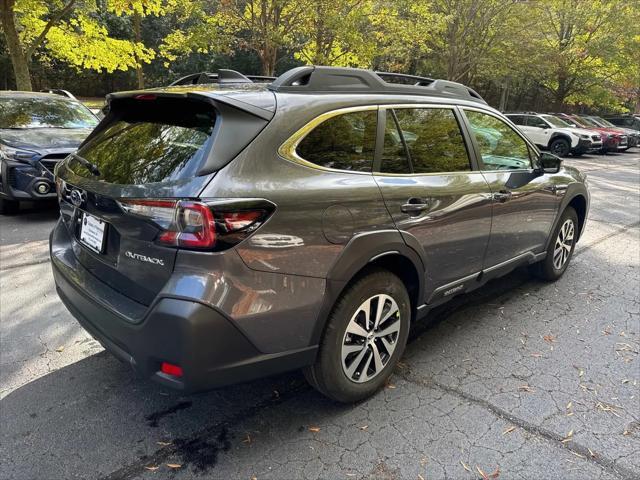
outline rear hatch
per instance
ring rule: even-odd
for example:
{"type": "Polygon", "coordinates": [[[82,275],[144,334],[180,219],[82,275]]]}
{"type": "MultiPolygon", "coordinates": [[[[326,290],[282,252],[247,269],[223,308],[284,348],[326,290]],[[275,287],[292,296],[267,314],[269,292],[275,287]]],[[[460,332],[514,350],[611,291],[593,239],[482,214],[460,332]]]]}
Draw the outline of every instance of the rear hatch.
{"type": "Polygon", "coordinates": [[[109,113],[77,151],[59,164],[56,172],[62,221],[73,238],[74,254],[83,267],[112,288],[143,305],[149,305],[167,281],[173,269],[177,252],[177,247],[161,245],[158,239],[163,233],[163,218],[151,219],[146,213],[159,213],[160,217],[171,211],[164,207],[188,200],[195,200],[217,170],[233,159],[264,127],[273,114],[269,110],[240,102],[236,98],[210,92],[145,92],[118,94],[111,97],[109,113]]]}

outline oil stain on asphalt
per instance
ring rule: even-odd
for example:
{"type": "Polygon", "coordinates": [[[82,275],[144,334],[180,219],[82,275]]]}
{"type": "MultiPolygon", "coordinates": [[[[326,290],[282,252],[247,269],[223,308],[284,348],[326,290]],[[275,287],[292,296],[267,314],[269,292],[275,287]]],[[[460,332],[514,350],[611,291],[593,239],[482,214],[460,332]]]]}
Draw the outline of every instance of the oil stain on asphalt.
{"type": "Polygon", "coordinates": [[[192,407],[192,401],[182,401],[173,406],[161,411],[152,413],[144,418],[147,420],[149,426],[154,428],[158,427],[158,421],[165,417],[173,414],[177,412],[192,407]]]}

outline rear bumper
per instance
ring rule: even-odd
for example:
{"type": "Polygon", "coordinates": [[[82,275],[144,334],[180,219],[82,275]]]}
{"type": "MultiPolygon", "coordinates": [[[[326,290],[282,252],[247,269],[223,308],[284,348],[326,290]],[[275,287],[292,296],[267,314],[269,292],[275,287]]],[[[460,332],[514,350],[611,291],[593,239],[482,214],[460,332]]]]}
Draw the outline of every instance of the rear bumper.
{"type": "Polygon", "coordinates": [[[173,388],[188,392],[201,391],[300,368],[314,362],[317,346],[308,347],[276,353],[262,353],[225,314],[210,306],[193,300],[160,296],[147,308],[136,303],[136,308],[129,308],[125,303],[134,303],[94,277],[92,287],[85,281],[91,274],[75,263],[71,250],[55,250],[55,236],[62,234],[60,223],[51,234],[51,252],[52,266],[57,292],[64,304],[84,328],[112,354],[132,367],[137,374],[173,388]],[[181,366],[184,373],[181,378],[162,373],[159,368],[163,361],[181,366]],[[122,310],[144,312],[141,318],[123,316],[122,310]],[[95,287],[102,290],[98,296],[92,295],[95,287]]]}

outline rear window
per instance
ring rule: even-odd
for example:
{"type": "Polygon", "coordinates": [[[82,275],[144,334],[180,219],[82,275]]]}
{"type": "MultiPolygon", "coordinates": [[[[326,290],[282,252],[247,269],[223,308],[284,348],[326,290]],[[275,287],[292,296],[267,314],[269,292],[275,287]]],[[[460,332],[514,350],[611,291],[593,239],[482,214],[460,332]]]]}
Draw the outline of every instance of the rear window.
{"type": "MultiPolygon", "coordinates": [[[[106,124],[78,151],[78,155],[98,168],[100,180],[118,184],[140,184],[173,181],[194,177],[204,162],[208,145],[215,123],[215,113],[209,105],[199,102],[186,101],[182,99],[158,99],[156,100],[122,100],[112,106],[112,111],[106,124]]],[[[77,174],[90,177],[95,176],[83,165],[87,162],[71,159],[70,168],[77,174]]]]}

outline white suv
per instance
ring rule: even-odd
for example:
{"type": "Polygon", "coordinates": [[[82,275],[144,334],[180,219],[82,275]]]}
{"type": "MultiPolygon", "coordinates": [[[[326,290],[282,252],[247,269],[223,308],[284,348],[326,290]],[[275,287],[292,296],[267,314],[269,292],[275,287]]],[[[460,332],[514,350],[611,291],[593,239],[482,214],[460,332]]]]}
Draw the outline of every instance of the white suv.
{"type": "Polygon", "coordinates": [[[571,153],[575,156],[579,156],[589,151],[594,151],[602,149],[602,139],[599,132],[590,130],[573,127],[563,120],[555,116],[548,114],[524,113],[515,113],[506,115],[528,138],[541,148],[546,149],[558,156],[566,156],[571,153]]]}

